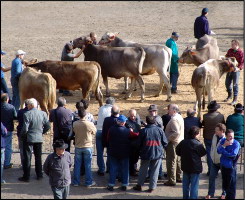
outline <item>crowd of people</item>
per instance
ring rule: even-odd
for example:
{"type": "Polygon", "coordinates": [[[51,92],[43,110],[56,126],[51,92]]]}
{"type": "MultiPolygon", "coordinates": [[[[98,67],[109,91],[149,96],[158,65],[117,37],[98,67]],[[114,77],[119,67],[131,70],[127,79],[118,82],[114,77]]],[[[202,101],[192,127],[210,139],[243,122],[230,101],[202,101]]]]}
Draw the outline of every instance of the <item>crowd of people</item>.
{"type": "MultiPolygon", "coordinates": [[[[226,79],[226,86],[228,94],[227,101],[232,98],[232,89],[231,84],[233,80],[233,96],[234,114],[229,115],[226,120],[223,114],[218,111],[220,105],[215,101],[211,101],[208,106],[208,113],[203,115],[202,121],[196,117],[194,109],[188,109],[186,119],[181,115],[179,106],[173,103],[167,106],[168,113],[162,116],[158,116],[158,106],[154,104],[149,105],[148,113],[143,121],[135,109],[129,109],[127,117],[121,114],[120,106],[116,104],[114,97],[107,98],[105,104],[99,108],[97,121],[88,110],[89,102],[83,99],[76,103],[76,111],[72,111],[66,107],[67,103],[65,98],[60,96],[57,101],[57,108],[50,111],[50,115],[39,109],[37,100],[33,98],[25,99],[25,108],[20,109],[18,81],[22,71],[22,61],[26,52],[18,50],[10,68],[4,67],[1,61],[1,184],[6,183],[3,177],[3,169],[8,169],[14,167],[11,162],[13,133],[14,129],[14,120],[18,121],[17,131],[20,153],[21,166],[24,174],[18,180],[24,182],[30,182],[32,151],[35,156],[35,169],[37,180],[41,180],[44,172],[49,178],[49,182],[55,198],[64,199],[68,197],[71,185],[75,187],[81,185],[81,175],[85,175],[84,183],[85,187],[93,187],[96,183],[93,178],[92,168],[93,150],[96,145],[97,166],[98,168],[97,175],[102,177],[109,172],[109,179],[106,187],[107,191],[113,191],[117,180],[121,182],[121,191],[127,191],[129,183],[129,176],[138,176],[137,184],[132,188],[137,191],[142,191],[142,187],[148,179],[149,187],[147,191],[151,194],[157,187],[157,182],[165,176],[167,180],[163,185],[173,187],[178,183],[182,183],[183,193],[183,198],[198,198],[199,177],[203,170],[201,158],[206,155],[207,159],[209,182],[209,187],[206,199],[213,198],[215,193],[215,178],[221,169],[223,184],[221,198],[234,199],[236,195],[236,165],[240,150],[244,145],[244,106],[237,102],[239,72],[228,73],[226,79]],[[54,152],[50,154],[42,166],[42,151],[43,137],[51,128],[53,122],[53,148],[54,152]],[[11,70],[11,83],[14,96],[11,98],[3,73],[11,70]],[[72,140],[75,148],[74,162],[70,153],[72,140]],[[163,173],[162,161],[166,154],[166,173],[163,173]],[[203,127],[203,134],[204,146],[200,140],[200,131],[203,127]],[[70,170],[74,163],[73,177],[70,170]],[[105,152],[107,158],[105,163],[105,152]]],[[[166,45],[171,48],[173,53],[171,61],[170,74],[171,89],[172,93],[177,93],[177,83],[179,75],[178,66],[178,47],[176,42],[180,36],[177,32],[173,32],[171,38],[167,40],[166,45]]],[[[195,35],[197,39],[206,34],[214,34],[209,28],[207,18],[208,8],[203,8],[201,16],[195,20],[195,35]]],[[[232,48],[227,52],[226,57],[234,56],[239,63],[239,68],[243,70],[243,53],[240,48],[238,40],[232,40],[232,48]]],[[[73,53],[72,43],[67,43],[64,47],[61,58],[62,61],[72,61],[81,55],[85,47],[84,45],[77,54],[73,53]]],[[[96,45],[96,34],[90,32],[90,37],[96,45]]],[[[73,95],[68,91],[61,91],[64,96],[73,95]]],[[[1,57],[7,53],[1,51],[1,57]]]]}

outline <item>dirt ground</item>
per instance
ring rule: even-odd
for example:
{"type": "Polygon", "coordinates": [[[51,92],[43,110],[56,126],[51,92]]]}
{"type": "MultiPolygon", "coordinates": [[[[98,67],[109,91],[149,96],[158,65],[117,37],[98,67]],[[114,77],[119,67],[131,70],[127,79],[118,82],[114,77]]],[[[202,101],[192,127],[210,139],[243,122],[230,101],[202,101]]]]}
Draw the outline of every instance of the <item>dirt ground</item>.
{"type": "MultiPolygon", "coordinates": [[[[1,48],[8,53],[2,61],[6,66],[10,66],[17,50],[21,49],[27,52],[26,59],[37,58],[41,61],[46,60],[60,60],[62,49],[66,42],[81,36],[86,35],[93,31],[97,33],[99,39],[107,31],[120,32],[120,38],[142,43],[155,44],[164,44],[174,30],[181,34],[178,43],[180,56],[187,45],[194,45],[196,41],[193,35],[193,24],[196,17],[200,15],[202,8],[208,7],[210,11],[208,17],[211,29],[215,32],[220,50],[220,55],[224,55],[229,48],[232,39],[238,39],[243,47],[243,2],[235,1],[200,2],[196,1],[169,2],[140,2],[136,1],[130,2],[114,2],[84,1],[60,2],[56,1],[50,2],[19,1],[11,2],[1,1],[1,48]]],[[[127,115],[129,108],[135,108],[143,120],[147,114],[147,109],[151,103],[159,105],[159,115],[166,114],[166,90],[158,97],[153,96],[158,91],[159,79],[157,73],[143,77],[146,87],[146,99],[144,103],[139,103],[140,95],[139,88],[129,100],[124,100],[121,92],[124,86],[123,79],[118,80],[110,78],[109,83],[112,95],[121,109],[122,114],[127,115]]],[[[136,183],[136,179],[130,180],[130,190],[125,193],[118,190],[109,193],[105,188],[107,183],[108,175],[104,178],[98,177],[94,172],[94,177],[97,184],[94,188],[88,189],[84,187],[75,188],[71,186],[70,198],[136,198],[170,198],[174,199],[182,198],[182,189],[180,183],[175,187],[169,187],[163,186],[163,181],[159,181],[158,189],[152,194],[134,192],[131,187],[136,183]]],[[[40,181],[35,180],[35,173],[33,168],[31,183],[21,183],[16,179],[21,176],[22,172],[19,168],[19,154],[14,153],[13,158],[14,168],[3,171],[7,184],[1,187],[1,197],[5,199],[25,198],[52,198],[51,190],[49,186],[47,177],[40,181]]],[[[178,104],[183,116],[186,117],[186,110],[194,106],[195,94],[190,84],[192,73],[195,68],[193,65],[181,65],[180,70],[180,75],[178,83],[178,94],[173,95],[172,102],[178,104]]],[[[224,87],[225,75],[220,79],[220,85],[214,98],[221,104],[220,112],[226,117],[233,112],[233,107],[223,102],[227,95],[224,87]]],[[[204,170],[200,178],[199,195],[202,199],[207,194],[208,186],[207,167],[204,161],[204,170]]],[[[244,177],[243,168],[238,167],[237,198],[244,198],[244,177]]],[[[82,97],[81,91],[73,91],[74,96],[67,98],[68,108],[75,110],[75,102],[79,101],[82,97]]],[[[97,119],[99,104],[92,98],[89,110],[97,119]]],[[[50,140],[52,136],[50,132],[45,138],[43,152],[51,152],[50,140]]],[[[243,103],[243,84],[244,76],[242,71],[240,77],[239,102],[243,103]]],[[[221,195],[221,174],[217,179],[216,196],[221,195]]],[[[17,139],[15,134],[13,144],[13,150],[18,152],[17,139]]],[[[5,73],[9,88],[11,88],[10,81],[10,72],[5,73]]],[[[94,157],[93,172],[97,171],[96,157],[94,157]]],[[[101,80],[102,90],[105,94],[105,88],[101,80]]],[[[83,61],[82,55],[75,61],[83,61]]],[[[207,113],[206,108],[201,114],[207,113]]],[[[43,161],[48,155],[44,154],[43,161]]]]}

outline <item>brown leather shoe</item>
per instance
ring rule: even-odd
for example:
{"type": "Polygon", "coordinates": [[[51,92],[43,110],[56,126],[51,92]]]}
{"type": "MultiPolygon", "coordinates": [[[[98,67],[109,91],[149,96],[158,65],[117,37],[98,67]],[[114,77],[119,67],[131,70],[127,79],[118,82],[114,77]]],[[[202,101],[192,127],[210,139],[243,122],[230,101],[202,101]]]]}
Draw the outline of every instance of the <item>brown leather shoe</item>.
{"type": "Polygon", "coordinates": [[[150,189],[150,187],[147,191],[147,192],[151,193],[155,190],[154,189],[150,189]]]}
{"type": "Polygon", "coordinates": [[[132,188],[137,191],[142,191],[142,187],[139,185],[137,185],[132,188]]]}

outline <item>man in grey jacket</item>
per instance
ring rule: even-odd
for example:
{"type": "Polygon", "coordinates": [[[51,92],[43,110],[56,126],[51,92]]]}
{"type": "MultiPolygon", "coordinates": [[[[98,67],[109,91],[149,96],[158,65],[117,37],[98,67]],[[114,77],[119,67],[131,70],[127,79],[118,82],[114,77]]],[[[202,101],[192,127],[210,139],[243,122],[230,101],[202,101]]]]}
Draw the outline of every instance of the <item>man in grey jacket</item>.
{"type": "Polygon", "coordinates": [[[71,176],[70,169],[72,165],[72,161],[71,156],[69,152],[65,151],[68,145],[63,141],[65,140],[59,139],[61,140],[56,140],[53,145],[55,150],[55,152],[49,155],[45,161],[43,168],[45,173],[49,176],[49,182],[51,186],[52,192],[53,190],[54,199],[67,199],[69,193],[71,181],[71,176]]]}
{"type": "Polygon", "coordinates": [[[35,157],[35,169],[37,177],[37,181],[43,178],[42,167],[42,158],[41,160],[42,152],[42,145],[43,139],[42,135],[46,133],[50,128],[50,124],[46,113],[37,109],[37,100],[33,98],[26,100],[27,106],[29,111],[23,114],[23,126],[21,131],[20,136],[23,141],[23,172],[24,172],[23,176],[18,179],[20,181],[29,182],[30,177],[31,163],[32,150],[33,150],[35,157]]]}

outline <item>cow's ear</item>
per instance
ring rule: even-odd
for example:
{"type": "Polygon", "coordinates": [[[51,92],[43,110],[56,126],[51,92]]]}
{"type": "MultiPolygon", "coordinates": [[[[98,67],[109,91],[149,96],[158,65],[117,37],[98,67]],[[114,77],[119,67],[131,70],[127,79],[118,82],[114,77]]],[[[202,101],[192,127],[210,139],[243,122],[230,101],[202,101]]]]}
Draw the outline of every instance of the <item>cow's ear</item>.
{"type": "Polygon", "coordinates": [[[120,32],[115,32],[114,34],[115,36],[119,35],[120,32]]]}
{"type": "Polygon", "coordinates": [[[115,35],[113,35],[109,37],[109,40],[114,40],[115,39],[115,35]]]}
{"type": "Polygon", "coordinates": [[[190,51],[190,55],[196,55],[196,52],[192,51],[190,51]]]}

